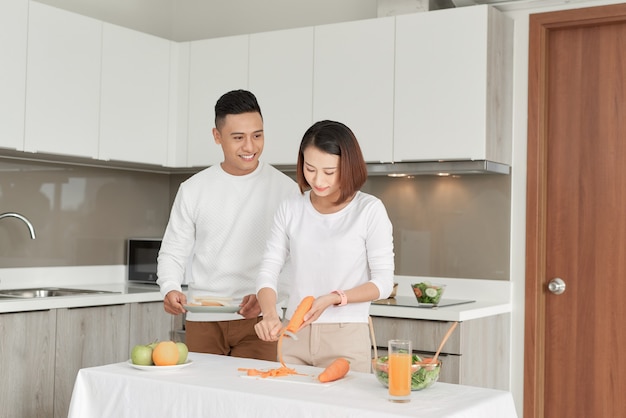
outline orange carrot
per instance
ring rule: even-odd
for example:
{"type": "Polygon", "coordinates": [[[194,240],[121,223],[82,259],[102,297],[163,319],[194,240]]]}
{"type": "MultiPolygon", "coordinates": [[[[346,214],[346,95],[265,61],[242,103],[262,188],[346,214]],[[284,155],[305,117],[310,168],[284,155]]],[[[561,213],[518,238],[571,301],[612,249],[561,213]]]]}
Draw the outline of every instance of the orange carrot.
{"type": "Polygon", "coordinates": [[[337,358],[318,376],[318,380],[323,383],[330,382],[337,380],[344,377],[348,372],[350,368],[350,362],[344,358],[337,358]]]}
{"type": "Polygon", "coordinates": [[[297,332],[304,321],[304,317],[306,313],[310,310],[313,303],[315,299],[313,296],[305,296],[301,301],[291,318],[285,330],[293,333],[297,332]]]}

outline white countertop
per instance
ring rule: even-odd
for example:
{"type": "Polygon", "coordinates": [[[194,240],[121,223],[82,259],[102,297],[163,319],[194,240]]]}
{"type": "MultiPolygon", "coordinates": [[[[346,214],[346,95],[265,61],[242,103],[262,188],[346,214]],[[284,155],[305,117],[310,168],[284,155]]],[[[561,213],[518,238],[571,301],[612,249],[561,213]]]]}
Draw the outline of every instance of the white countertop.
{"type": "Polygon", "coordinates": [[[317,417],[328,416],[361,418],[387,416],[401,417],[498,418],[517,418],[511,393],[505,391],[437,382],[429,389],[411,392],[411,401],[407,403],[392,403],[387,400],[388,392],[377,380],[373,374],[351,372],[343,379],[327,384],[320,383],[314,379],[323,369],[306,366],[291,366],[304,375],[301,379],[272,378],[264,379],[247,377],[239,368],[269,369],[278,367],[279,363],[217,355],[190,353],[191,365],[176,370],[156,371],[137,370],[126,362],[82,369],[78,373],[69,410],[69,417],[89,418],[103,415],[134,418],[162,416],[277,417],[317,417]]]}
{"type": "MultiPolygon", "coordinates": [[[[64,287],[106,291],[114,293],[27,299],[0,299],[0,313],[19,312],[63,308],[96,306],[140,302],[163,301],[157,286],[130,285],[125,282],[125,266],[88,266],[86,267],[18,269],[0,269],[0,289],[9,289],[39,287],[64,287]]],[[[476,302],[465,304],[427,309],[423,308],[379,305],[371,304],[370,315],[375,316],[448,321],[464,321],[511,312],[511,283],[507,281],[396,276],[398,285],[397,296],[413,296],[411,284],[429,280],[434,283],[446,284],[446,289],[442,298],[475,300],[476,302]]]]}
{"type": "Polygon", "coordinates": [[[42,298],[22,299],[8,299],[0,298],[0,313],[19,312],[54,309],[110,305],[138,302],[147,302],[162,301],[163,299],[157,287],[135,285],[102,283],[104,284],[72,286],[46,286],[49,287],[67,287],[112,292],[116,293],[91,294],[71,296],[59,296],[42,298]]]}

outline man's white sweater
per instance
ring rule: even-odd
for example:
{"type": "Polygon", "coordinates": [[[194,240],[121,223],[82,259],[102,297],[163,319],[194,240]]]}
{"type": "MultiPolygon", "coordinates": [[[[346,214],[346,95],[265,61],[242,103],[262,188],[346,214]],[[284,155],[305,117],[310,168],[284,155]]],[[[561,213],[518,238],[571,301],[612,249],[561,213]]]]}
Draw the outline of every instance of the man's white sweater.
{"type": "MultiPolygon", "coordinates": [[[[198,296],[233,297],[232,303],[238,305],[244,296],[255,293],[255,282],[275,212],[282,200],[288,196],[299,193],[297,184],[287,176],[268,164],[260,163],[255,171],[245,176],[234,176],[227,173],[217,164],[196,174],[181,184],[173,205],[158,257],[158,282],[163,297],[171,290],[181,290],[186,268],[192,269],[188,274],[188,303],[198,296]]],[[[243,319],[237,314],[212,314],[188,312],[186,319],[192,321],[243,319]]]]}

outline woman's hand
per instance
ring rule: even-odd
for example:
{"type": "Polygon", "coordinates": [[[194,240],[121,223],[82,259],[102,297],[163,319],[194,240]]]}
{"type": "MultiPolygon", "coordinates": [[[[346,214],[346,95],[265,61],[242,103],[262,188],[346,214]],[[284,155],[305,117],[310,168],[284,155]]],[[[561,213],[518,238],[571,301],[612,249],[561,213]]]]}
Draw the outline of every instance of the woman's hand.
{"type": "Polygon", "coordinates": [[[338,295],[334,294],[328,294],[316,298],[311,307],[309,311],[304,317],[304,321],[300,329],[304,328],[319,318],[324,311],[330,306],[336,304],[338,295]]]}
{"type": "Polygon", "coordinates": [[[282,330],[282,323],[276,311],[272,314],[264,314],[263,319],[255,325],[255,331],[257,335],[261,340],[266,341],[277,341],[279,337],[282,330]]]}

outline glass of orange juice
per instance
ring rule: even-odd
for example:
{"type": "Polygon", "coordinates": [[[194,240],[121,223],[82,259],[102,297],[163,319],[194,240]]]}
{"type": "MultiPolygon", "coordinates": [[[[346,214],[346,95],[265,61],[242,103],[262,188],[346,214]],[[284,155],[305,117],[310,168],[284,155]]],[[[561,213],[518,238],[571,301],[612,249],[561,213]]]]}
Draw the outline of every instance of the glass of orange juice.
{"type": "Polygon", "coordinates": [[[393,402],[409,402],[411,395],[411,375],[412,353],[412,346],[410,340],[389,340],[388,345],[388,380],[389,400],[393,402]]]}

